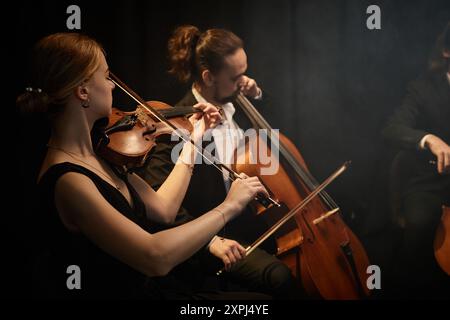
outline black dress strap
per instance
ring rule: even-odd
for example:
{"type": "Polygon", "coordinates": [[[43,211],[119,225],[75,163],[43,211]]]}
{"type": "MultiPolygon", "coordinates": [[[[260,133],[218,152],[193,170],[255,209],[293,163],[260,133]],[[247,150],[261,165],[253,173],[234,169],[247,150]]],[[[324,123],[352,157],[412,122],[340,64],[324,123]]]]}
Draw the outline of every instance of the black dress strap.
{"type": "Polygon", "coordinates": [[[82,166],[68,162],[64,162],[52,166],[44,173],[39,182],[39,189],[43,192],[49,193],[53,196],[56,183],[60,177],[67,173],[72,172],[80,173],[90,178],[104,198],[118,211],[128,218],[137,223],[142,227],[148,227],[148,221],[146,221],[145,206],[140,197],[132,185],[128,181],[126,174],[122,174],[118,175],[126,184],[129,190],[133,203],[133,207],[130,206],[126,198],[116,189],[94,172],[82,166]]]}
{"type": "Polygon", "coordinates": [[[145,289],[145,276],[101,249],[83,234],[70,232],[63,224],[57,211],[54,200],[56,183],[60,177],[67,173],[72,172],[83,174],[93,181],[100,193],[117,211],[143,228],[149,230],[149,223],[145,216],[145,206],[137,193],[129,182],[125,179],[134,203],[133,209],[129,204],[126,198],[115,188],[92,171],[82,166],[67,162],[52,165],[41,178],[38,184],[39,205],[37,210],[41,221],[35,226],[39,231],[39,235],[42,245],[39,249],[38,256],[41,262],[42,270],[40,274],[46,289],[52,288],[47,294],[51,296],[74,298],[109,298],[140,297],[147,296],[148,289],[145,289]],[[81,271],[81,290],[68,290],[66,282],[69,276],[67,269],[71,264],[79,267],[81,271]]]}

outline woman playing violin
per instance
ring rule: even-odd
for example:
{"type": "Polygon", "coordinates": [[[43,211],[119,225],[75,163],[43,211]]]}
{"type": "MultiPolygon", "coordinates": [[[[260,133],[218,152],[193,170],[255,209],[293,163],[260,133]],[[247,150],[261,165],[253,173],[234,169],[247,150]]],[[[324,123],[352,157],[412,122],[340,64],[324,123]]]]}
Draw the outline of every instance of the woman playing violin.
{"type": "MultiPolygon", "coordinates": [[[[178,227],[155,233],[148,232],[151,221],[170,222],[175,218],[189,183],[192,166],[182,159],[188,159],[193,151],[189,143],[185,145],[177,162],[167,179],[156,192],[135,174],[121,172],[96,155],[92,146],[90,133],[95,121],[110,115],[112,106],[112,91],[115,85],[110,81],[108,67],[103,50],[97,42],[86,36],[74,33],[61,33],[48,36],[37,42],[33,56],[33,76],[31,85],[16,101],[23,112],[44,112],[49,116],[52,129],[47,152],[38,177],[38,184],[42,218],[48,230],[44,234],[48,251],[46,265],[51,276],[46,284],[49,294],[66,297],[168,297],[146,281],[146,276],[164,276],[175,266],[188,258],[210,241],[213,236],[229,221],[239,214],[250,200],[258,193],[267,193],[257,178],[239,179],[232,184],[230,191],[223,202],[197,219],[178,227]],[[69,271],[71,266],[79,267],[80,281],[73,286],[69,271]]],[[[195,106],[204,112],[191,117],[193,123],[200,122],[192,136],[193,141],[200,139],[205,129],[213,127],[221,119],[217,109],[210,104],[202,103],[195,106]]],[[[220,297],[220,293],[205,295],[182,291],[181,296],[212,298],[220,297]]]]}

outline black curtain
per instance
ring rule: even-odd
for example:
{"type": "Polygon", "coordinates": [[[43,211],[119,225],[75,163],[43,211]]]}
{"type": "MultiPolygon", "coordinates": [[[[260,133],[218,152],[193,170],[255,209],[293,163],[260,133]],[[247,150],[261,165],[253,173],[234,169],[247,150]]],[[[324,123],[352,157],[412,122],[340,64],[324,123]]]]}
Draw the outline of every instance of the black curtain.
{"type": "MultiPolygon", "coordinates": [[[[180,24],[193,24],[203,30],[215,27],[230,29],[244,40],[249,64],[248,75],[255,78],[270,98],[270,107],[263,113],[274,128],[278,128],[296,144],[317,180],[321,181],[346,160],[352,160],[352,168],[329,187],[329,192],[342,207],[346,221],[370,248],[375,246],[373,263],[383,260],[376,253],[390,247],[389,241],[379,244],[379,239],[385,239],[389,221],[387,201],[387,172],[389,165],[389,150],[380,138],[380,130],[387,117],[401,101],[407,83],[426,69],[428,58],[437,36],[450,19],[450,2],[445,0],[376,1],[358,0],[337,1],[333,0],[284,0],[262,1],[252,0],[178,1],[126,1],[16,1],[11,10],[10,25],[14,35],[13,65],[15,70],[13,77],[13,100],[27,85],[27,62],[31,48],[38,39],[50,33],[66,31],[67,7],[74,3],[81,7],[81,31],[95,38],[104,45],[111,70],[147,100],[160,100],[173,105],[183,95],[187,87],[176,83],[167,73],[166,47],[171,31],[180,24]],[[381,30],[366,29],[367,6],[377,4],[381,9],[381,30]]],[[[29,247],[27,214],[33,214],[33,205],[24,200],[35,178],[47,132],[41,132],[42,123],[33,119],[22,119],[19,128],[19,137],[15,141],[18,171],[17,187],[13,189],[19,196],[18,214],[11,220],[12,236],[18,247],[14,254],[29,247]]],[[[117,90],[114,94],[114,105],[126,109],[135,104],[117,90]]],[[[23,254],[18,261],[27,267],[23,254]]]]}

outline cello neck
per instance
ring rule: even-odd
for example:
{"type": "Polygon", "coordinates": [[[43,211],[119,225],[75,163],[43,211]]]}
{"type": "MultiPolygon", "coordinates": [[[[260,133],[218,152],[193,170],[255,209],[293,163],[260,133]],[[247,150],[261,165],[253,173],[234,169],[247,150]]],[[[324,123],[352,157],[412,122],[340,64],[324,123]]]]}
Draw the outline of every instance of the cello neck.
{"type": "Polygon", "coordinates": [[[269,123],[265,120],[265,119],[258,111],[252,103],[246,98],[244,94],[240,93],[239,93],[237,97],[236,101],[241,108],[248,117],[252,123],[255,129],[266,129],[269,133],[273,130],[269,123]]]}
{"type": "MultiPolygon", "coordinates": [[[[267,133],[267,138],[273,142],[272,138],[274,134],[278,143],[272,143],[272,147],[277,148],[280,153],[289,165],[308,188],[311,192],[319,185],[315,178],[306,170],[299,163],[292,155],[287,148],[279,138],[278,134],[273,129],[263,116],[258,111],[252,103],[246,98],[244,94],[239,93],[236,100],[237,103],[251,121],[255,129],[265,129],[267,133]]],[[[331,208],[336,208],[337,205],[328,193],[324,191],[319,194],[323,201],[331,208]]]]}

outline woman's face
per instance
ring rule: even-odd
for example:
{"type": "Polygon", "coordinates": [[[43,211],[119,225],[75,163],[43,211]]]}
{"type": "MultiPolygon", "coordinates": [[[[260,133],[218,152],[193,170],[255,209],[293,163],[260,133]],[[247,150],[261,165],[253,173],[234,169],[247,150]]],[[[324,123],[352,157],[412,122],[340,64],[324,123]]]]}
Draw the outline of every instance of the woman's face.
{"type": "Polygon", "coordinates": [[[109,69],[105,58],[102,54],[100,65],[99,67],[93,75],[85,84],[88,91],[89,103],[89,109],[94,113],[100,118],[109,116],[111,114],[112,106],[112,91],[115,87],[114,83],[110,80],[109,75],[109,69]]]}

